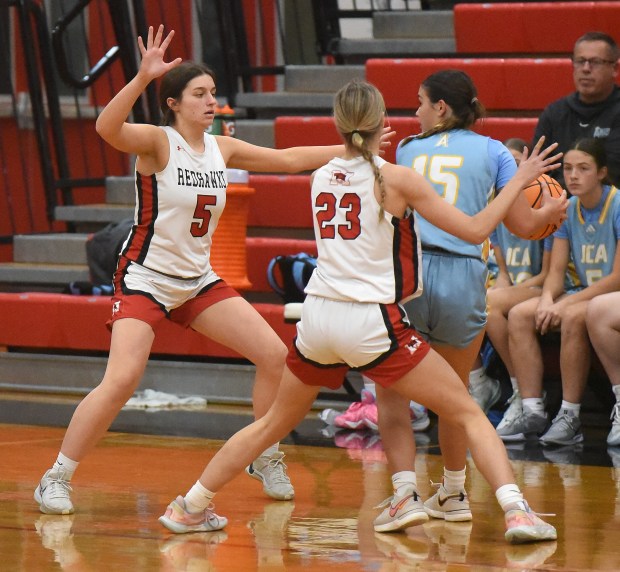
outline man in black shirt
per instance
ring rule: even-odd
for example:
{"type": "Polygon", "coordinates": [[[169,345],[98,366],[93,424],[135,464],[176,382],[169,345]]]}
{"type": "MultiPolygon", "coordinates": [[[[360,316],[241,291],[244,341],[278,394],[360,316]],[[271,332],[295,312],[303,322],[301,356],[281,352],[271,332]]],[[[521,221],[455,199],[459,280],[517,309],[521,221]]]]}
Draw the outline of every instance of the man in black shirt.
{"type": "MultiPolygon", "coordinates": [[[[620,89],[616,83],[619,53],[618,47],[613,38],[603,32],[587,32],[575,42],[572,60],[573,64],[573,76],[576,92],[557,100],[546,107],[540,116],[535,132],[534,141],[545,135],[547,144],[558,141],[558,151],[566,152],[577,139],[585,137],[603,138],[608,158],[609,177],[615,186],[620,186],[620,89]]],[[[559,169],[550,174],[564,186],[563,170],[559,169]]]]}

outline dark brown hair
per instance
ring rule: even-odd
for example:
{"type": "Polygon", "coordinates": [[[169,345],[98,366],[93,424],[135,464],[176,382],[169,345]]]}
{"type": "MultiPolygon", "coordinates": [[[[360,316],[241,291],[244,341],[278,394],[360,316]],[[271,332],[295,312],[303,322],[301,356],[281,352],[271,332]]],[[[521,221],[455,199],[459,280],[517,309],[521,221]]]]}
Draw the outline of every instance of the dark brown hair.
{"type": "MultiPolygon", "coordinates": [[[[598,170],[608,167],[608,162],[606,150],[603,143],[600,139],[591,137],[587,138],[581,138],[575,141],[566,152],[573,150],[584,152],[592,157],[598,170]]],[[[602,184],[612,184],[607,176],[602,180],[602,184]]]]}
{"type": "Polygon", "coordinates": [[[186,61],[172,69],[163,76],[159,90],[159,102],[162,115],[162,125],[174,125],[174,114],[168,105],[167,100],[170,98],[180,101],[182,97],[182,92],[190,81],[196,77],[204,75],[208,75],[212,77],[214,82],[216,81],[215,74],[209,67],[203,64],[190,61],[186,61]]]}
{"type": "Polygon", "coordinates": [[[451,116],[441,123],[419,136],[423,138],[439,132],[443,132],[453,129],[470,129],[477,119],[484,117],[485,109],[477,97],[477,90],[469,75],[460,70],[448,69],[433,73],[422,82],[421,86],[425,91],[432,104],[442,100],[451,108],[452,112],[451,116]]]}

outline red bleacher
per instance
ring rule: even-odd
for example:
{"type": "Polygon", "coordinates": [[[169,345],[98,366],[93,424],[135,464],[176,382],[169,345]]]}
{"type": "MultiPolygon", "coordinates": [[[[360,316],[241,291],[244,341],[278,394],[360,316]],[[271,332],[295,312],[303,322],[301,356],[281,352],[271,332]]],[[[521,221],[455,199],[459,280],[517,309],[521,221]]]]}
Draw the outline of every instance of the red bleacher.
{"type": "MultiPolygon", "coordinates": [[[[332,117],[326,116],[307,117],[303,116],[277,117],[274,124],[276,148],[284,148],[299,145],[329,145],[341,143],[332,117]]],[[[501,141],[514,137],[519,137],[529,142],[533,137],[537,119],[533,118],[497,117],[490,117],[478,122],[475,126],[475,131],[501,141]]],[[[395,159],[395,149],[398,142],[405,137],[420,132],[419,122],[416,117],[389,116],[389,123],[396,133],[392,140],[392,144],[385,154],[385,158],[393,163],[395,159]]]]}
{"type": "MultiPolygon", "coordinates": [[[[0,293],[0,312],[2,323],[0,330],[0,345],[16,348],[27,348],[68,349],[82,351],[109,351],[110,335],[104,323],[111,316],[111,303],[108,297],[75,296],[49,293],[0,293]]],[[[184,329],[168,320],[163,320],[157,328],[152,353],[156,355],[201,356],[236,358],[241,357],[231,350],[189,329],[184,329]]],[[[284,322],[283,305],[269,304],[254,304],[255,308],[287,344],[293,339],[295,326],[284,322]]]]}
{"type": "Polygon", "coordinates": [[[427,59],[369,59],[366,63],[366,79],[378,87],[382,93],[388,110],[406,110],[418,108],[418,89],[423,80],[434,72],[449,68],[462,70],[469,74],[477,87],[479,99],[489,111],[525,111],[530,113],[542,110],[551,102],[574,91],[571,59],[548,58],[429,58],[427,59]]]}
{"type": "MultiPolygon", "coordinates": [[[[311,229],[313,224],[310,206],[309,175],[259,175],[251,174],[249,182],[249,186],[255,189],[255,193],[250,199],[248,222],[248,227],[293,228],[311,229]]],[[[289,146],[305,144],[297,143],[289,146]]],[[[324,143],[309,143],[320,145],[324,143]]]]}
{"type": "Polygon", "coordinates": [[[587,1],[585,2],[544,2],[456,4],[454,8],[454,27],[457,52],[471,54],[560,54],[571,54],[576,39],[588,31],[603,31],[615,38],[620,28],[620,1],[587,1]]]}

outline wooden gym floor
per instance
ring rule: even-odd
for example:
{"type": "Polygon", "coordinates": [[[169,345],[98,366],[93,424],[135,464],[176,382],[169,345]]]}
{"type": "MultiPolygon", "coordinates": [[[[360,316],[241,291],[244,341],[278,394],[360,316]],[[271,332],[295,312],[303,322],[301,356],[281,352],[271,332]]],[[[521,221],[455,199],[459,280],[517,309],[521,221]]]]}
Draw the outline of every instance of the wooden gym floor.
{"type": "MultiPolygon", "coordinates": [[[[313,412],[281,445],[296,492],[294,502],[273,501],[264,495],[259,483],[242,474],[216,496],[216,510],[231,521],[224,531],[171,536],[156,520],[171,499],[188,490],[225,437],[252,419],[247,408],[208,407],[202,411],[124,411],[110,433],[80,467],[73,480],[76,515],[50,516],[41,514],[31,496],[39,478],[57,455],[67,421],[77,402],[70,399],[43,400],[12,394],[0,395],[0,439],[2,455],[0,474],[0,570],[9,572],[34,571],[237,571],[324,570],[397,572],[414,570],[443,571],[555,570],[562,571],[620,570],[620,452],[604,448],[605,429],[586,429],[585,447],[545,452],[536,444],[509,450],[518,481],[537,512],[557,514],[549,519],[558,529],[559,541],[517,546],[508,545],[503,538],[503,517],[492,492],[470,462],[468,484],[474,519],[473,523],[447,523],[437,520],[394,534],[375,534],[372,527],[377,505],[390,494],[389,475],[378,439],[372,434],[345,432],[324,436],[320,431],[325,427],[313,412]]],[[[440,478],[442,464],[437,452],[436,427],[417,436],[419,451],[416,467],[421,494],[426,498],[432,490],[428,481],[440,478]]]]}

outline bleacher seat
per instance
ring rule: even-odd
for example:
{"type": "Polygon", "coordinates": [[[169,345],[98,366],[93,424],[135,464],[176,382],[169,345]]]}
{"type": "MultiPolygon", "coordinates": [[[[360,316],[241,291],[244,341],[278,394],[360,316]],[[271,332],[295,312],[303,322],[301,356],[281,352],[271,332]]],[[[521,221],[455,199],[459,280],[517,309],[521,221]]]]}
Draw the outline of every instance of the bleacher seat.
{"type": "MultiPolygon", "coordinates": [[[[329,145],[341,143],[332,117],[326,116],[311,117],[301,116],[283,116],[276,118],[274,127],[276,148],[284,148],[297,145],[329,145]]],[[[475,131],[501,141],[514,137],[519,137],[529,142],[533,137],[537,119],[529,117],[487,117],[475,125],[475,131]]],[[[393,144],[385,153],[385,158],[389,161],[394,162],[396,144],[406,136],[419,133],[420,128],[418,119],[412,115],[408,117],[400,116],[388,116],[389,123],[396,133],[392,140],[393,144]]]]}
{"type": "Polygon", "coordinates": [[[479,99],[490,112],[528,112],[535,116],[548,104],[556,99],[574,91],[571,60],[566,58],[441,58],[412,59],[369,59],[366,63],[366,79],[381,90],[388,110],[412,110],[418,107],[418,89],[423,80],[434,72],[449,68],[462,70],[469,74],[477,87],[479,99]]]}
{"type": "MultiPolygon", "coordinates": [[[[104,324],[111,314],[110,297],[75,296],[49,293],[0,293],[0,313],[2,320],[0,331],[0,347],[35,349],[39,348],[78,351],[109,351],[110,334],[104,324]]],[[[225,358],[240,358],[235,352],[189,329],[184,329],[169,320],[163,320],[157,328],[152,354],[174,356],[195,356],[225,358]]],[[[284,321],[284,306],[280,304],[252,304],[287,345],[292,341],[295,331],[294,325],[284,321]]]]}
{"type": "Polygon", "coordinates": [[[588,31],[603,31],[616,38],[620,27],[620,1],[587,1],[585,2],[542,2],[498,3],[466,3],[456,4],[454,8],[454,27],[457,53],[470,54],[571,54],[576,39],[588,31]]]}
{"type": "MultiPolygon", "coordinates": [[[[310,207],[309,180],[309,175],[263,175],[251,174],[248,185],[256,190],[255,194],[250,198],[247,227],[295,228],[312,229],[312,216],[310,207]]],[[[296,143],[292,145],[301,145],[305,143],[296,143]]],[[[310,143],[320,145],[324,143],[310,143]]]]}

